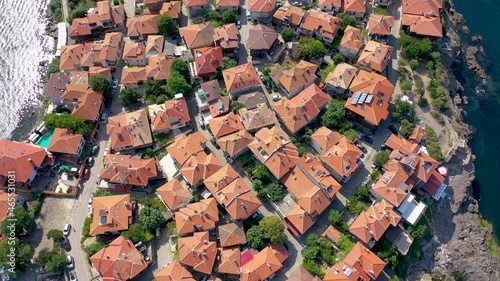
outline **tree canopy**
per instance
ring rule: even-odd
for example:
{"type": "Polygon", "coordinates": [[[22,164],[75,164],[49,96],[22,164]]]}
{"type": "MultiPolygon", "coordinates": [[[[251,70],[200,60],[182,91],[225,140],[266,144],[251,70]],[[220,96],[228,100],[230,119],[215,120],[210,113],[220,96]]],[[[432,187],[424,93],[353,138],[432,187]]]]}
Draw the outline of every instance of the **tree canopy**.
{"type": "Polygon", "coordinates": [[[428,58],[431,54],[433,49],[431,40],[428,38],[419,39],[413,38],[406,34],[402,34],[398,40],[398,44],[402,47],[404,52],[408,58],[413,59],[424,59],[428,58]]]}
{"type": "Polygon", "coordinates": [[[109,196],[111,195],[110,191],[103,189],[98,189],[94,192],[93,196],[96,197],[109,196]]]}
{"type": "Polygon", "coordinates": [[[319,40],[308,37],[302,37],[299,41],[298,50],[299,54],[306,57],[306,59],[323,57],[326,53],[326,49],[323,43],[319,40]]]}
{"type": "Polygon", "coordinates": [[[389,159],[389,154],[385,151],[379,151],[374,157],[373,163],[378,169],[378,167],[382,167],[389,159]]]}
{"type": "Polygon", "coordinates": [[[325,113],[321,118],[321,123],[322,125],[331,129],[341,130],[342,129],[344,130],[350,128],[346,118],[346,114],[344,104],[344,102],[336,99],[332,99],[329,103],[328,107],[325,113]]]}
{"type": "Polygon", "coordinates": [[[415,128],[415,124],[406,119],[402,120],[399,132],[402,136],[406,138],[410,136],[414,129],[415,128]]]}
{"type": "Polygon", "coordinates": [[[104,97],[107,102],[111,101],[113,97],[112,90],[112,85],[108,79],[103,76],[99,75],[93,75],[89,80],[89,84],[91,88],[95,91],[102,91],[104,97]]]}
{"type": "Polygon", "coordinates": [[[270,181],[272,175],[268,168],[264,165],[262,164],[260,164],[256,166],[252,172],[252,175],[254,179],[256,179],[266,182],[270,181]]]}
{"type": "Polygon", "coordinates": [[[126,87],[126,88],[121,91],[120,90],[119,99],[120,101],[123,106],[130,106],[136,103],[140,100],[141,96],[134,88],[130,87],[126,87]]]}
{"type": "Polygon", "coordinates": [[[146,230],[143,225],[136,223],[130,225],[127,231],[124,231],[120,234],[125,238],[130,240],[134,243],[138,243],[140,241],[144,241],[146,237],[145,232],[147,231],[146,230]]]}
{"type": "Polygon", "coordinates": [[[183,60],[178,58],[176,58],[172,61],[170,69],[171,72],[176,72],[181,75],[187,80],[189,80],[189,74],[190,76],[189,68],[188,64],[183,60]]]}
{"type": "Polygon", "coordinates": [[[149,104],[153,104],[155,103],[159,104],[164,102],[170,97],[168,96],[167,95],[167,91],[165,90],[165,86],[160,82],[156,80],[147,80],[146,82],[145,93],[145,97],[149,104]]]}
{"type": "Polygon", "coordinates": [[[63,254],[58,247],[54,247],[54,249],[50,250],[47,248],[42,249],[38,255],[36,259],[36,263],[40,266],[46,268],[47,271],[53,273],[62,273],[66,267],[66,255],[63,254]]]}
{"type": "Polygon", "coordinates": [[[85,120],[75,116],[69,114],[65,112],[61,114],[52,114],[45,116],[44,120],[46,127],[51,129],[58,128],[64,128],[68,129],[73,130],[74,133],[81,134],[87,136],[91,134],[93,129],[93,125],[85,122],[85,120]]]}
{"type": "Polygon", "coordinates": [[[171,36],[178,33],[178,29],[172,17],[167,14],[162,14],[158,19],[157,23],[158,33],[165,36],[171,36]]]}
{"type": "Polygon", "coordinates": [[[233,10],[227,9],[229,10],[225,10],[222,14],[222,20],[224,24],[236,23],[238,20],[238,16],[233,10]]]}
{"type": "Polygon", "coordinates": [[[221,66],[221,70],[225,70],[237,66],[237,61],[229,57],[225,57],[227,56],[223,57],[223,62],[221,66]]]}
{"type": "Polygon", "coordinates": [[[47,239],[53,239],[53,241],[58,241],[62,239],[63,237],[63,232],[61,230],[57,229],[52,229],[48,231],[46,235],[47,239]]]}
{"type": "Polygon", "coordinates": [[[336,16],[342,20],[340,31],[343,33],[347,27],[347,26],[358,27],[358,23],[355,17],[352,15],[347,14],[343,13],[338,13],[336,16]]]}
{"type": "Polygon", "coordinates": [[[3,234],[8,237],[13,230],[16,236],[22,235],[26,231],[28,231],[34,222],[34,218],[32,214],[31,214],[24,208],[20,206],[16,206],[14,210],[12,219],[14,219],[16,223],[10,223],[7,221],[1,224],[3,234]]]}
{"type": "Polygon", "coordinates": [[[284,230],[285,228],[283,223],[281,219],[277,216],[265,216],[259,223],[259,227],[260,227],[264,235],[264,237],[268,239],[273,243],[281,244],[283,242],[284,236],[284,230]]]}
{"type": "Polygon", "coordinates": [[[30,263],[30,261],[32,254],[31,249],[29,245],[16,238],[13,240],[5,239],[0,242],[0,265],[9,268],[11,267],[10,260],[10,256],[12,252],[12,248],[14,248],[15,260],[15,270],[19,272],[24,271],[30,263]]]}
{"type": "Polygon", "coordinates": [[[281,35],[285,43],[291,42],[293,38],[293,30],[290,28],[284,28],[281,33],[281,35]]]}
{"type": "Polygon", "coordinates": [[[260,248],[263,244],[264,234],[262,230],[259,226],[255,225],[254,225],[247,231],[246,235],[247,243],[250,247],[255,248],[260,248]]]}
{"type": "Polygon", "coordinates": [[[143,224],[146,229],[152,229],[157,227],[161,225],[165,220],[165,219],[160,211],[154,208],[147,206],[142,208],[139,214],[139,218],[140,220],[143,224]]]}
{"type": "Polygon", "coordinates": [[[183,76],[176,71],[172,71],[168,80],[166,89],[168,94],[171,96],[173,96],[179,93],[186,95],[190,93],[192,88],[191,86],[186,80],[183,76]]]}

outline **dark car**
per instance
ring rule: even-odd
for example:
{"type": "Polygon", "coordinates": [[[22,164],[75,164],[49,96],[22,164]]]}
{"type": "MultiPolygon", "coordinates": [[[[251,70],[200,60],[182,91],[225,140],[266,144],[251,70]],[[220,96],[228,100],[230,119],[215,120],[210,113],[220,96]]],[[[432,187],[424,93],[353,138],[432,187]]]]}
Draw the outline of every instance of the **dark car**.
{"type": "Polygon", "coordinates": [[[398,131],[396,127],[393,125],[389,125],[388,128],[393,134],[398,135],[398,131]]]}
{"type": "Polygon", "coordinates": [[[366,147],[365,147],[361,144],[360,143],[356,143],[356,145],[363,153],[367,153],[367,151],[366,147]]]}
{"type": "Polygon", "coordinates": [[[96,155],[99,150],[100,146],[99,148],[99,145],[94,145],[92,148],[92,154],[95,155],[96,155]]]}
{"type": "Polygon", "coordinates": [[[84,174],[83,180],[84,178],[84,180],[88,180],[90,177],[90,169],[86,168],[88,169],[85,169],[84,174]]]}
{"type": "Polygon", "coordinates": [[[367,143],[369,144],[373,144],[374,142],[374,141],[371,137],[364,135],[361,139],[367,143]]]}
{"type": "Polygon", "coordinates": [[[87,166],[89,167],[93,167],[94,163],[94,158],[90,157],[89,157],[87,161],[87,166]]]}

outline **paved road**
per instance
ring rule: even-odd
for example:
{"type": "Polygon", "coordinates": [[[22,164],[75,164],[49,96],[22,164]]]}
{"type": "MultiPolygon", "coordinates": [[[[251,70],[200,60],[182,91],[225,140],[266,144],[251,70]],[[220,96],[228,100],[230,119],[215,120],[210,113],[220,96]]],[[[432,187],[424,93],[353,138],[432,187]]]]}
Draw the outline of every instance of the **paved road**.
{"type": "Polygon", "coordinates": [[[61,2],[62,6],[62,10],[64,18],[65,23],[69,15],[69,9],[68,0],[62,0],[61,2]]]}

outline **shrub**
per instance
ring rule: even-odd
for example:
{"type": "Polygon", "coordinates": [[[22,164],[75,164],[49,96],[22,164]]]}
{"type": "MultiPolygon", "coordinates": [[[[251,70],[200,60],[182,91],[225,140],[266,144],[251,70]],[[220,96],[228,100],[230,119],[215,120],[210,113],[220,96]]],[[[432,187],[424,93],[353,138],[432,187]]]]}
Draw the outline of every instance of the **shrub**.
{"type": "Polygon", "coordinates": [[[60,59],[59,57],[55,57],[51,62],[48,67],[46,77],[49,78],[51,74],[56,73],[60,71],[60,59]]]}
{"type": "Polygon", "coordinates": [[[418,60],[414,59],[413,59],[409,61],[409,65],[412,70],[416,70],[418,68],[419,64],[418,60]]]}
{"type": "Polygon", "coordinates": [[[97,197],[110,196],[111,194],[109,190],[103,189],[98,189],[98,191],[97,189],[95,193],[94,191],[93,197],[97,197]]]}
{"type": "Polygon", "coordinates": [[[82,237],[88,237],[90,233],[90,226],[92,222],[93,218],[92,216],[89,216],[85,218],[83,227],[82,228],[82,237]]]}
{"type": "Polygon", "coordinates": [[[340,249],[341,249],[346,252],[350,252],[354,246],[355,245],[346,234],[341,234],[338,245],[340,249]]]}
{"type": "Polygon", "coordinates": [[[234,101],[232,104],[234,114],[238,114],[240,109],[245,107],[246,106],[242,103],[238,101],[234,101]]]}
{"type": "Polygon", "coordinates": [[[341,19],[342,21],[340,29],[341,33],[343,33],[347,27],[348,26],[357,27],[359,26],[357,21],[355,17],[352,15],[347,14],[343,13],[339,13],[338,12],[337,17],[341,19]]]}
{"type": "Polygon", "coordinates": [[[389,159],[389,154],[385,151],[379,151],[374,157],[373,164],[378,168],[383,166],[389,159]]]}
{"type": "Polygon", "coordinates": [[[400,83],[400,87],[403,92],[406,92],[411,90],[412,86],[412,82],[409,80],[405,80],[400,83]]]}
{"type": "Polygon", "coordinates": [[[167,235],[169,236],[173,236],[177,234],[176,225],[175,221],[171,221],[167,223],[167,235]]]}
{"type": "Polygon", "coordinates": [[[144,206],[141,210],[139,214],[140,221],[142,222],[146,229],[152,229],[157,227],[161,225],[165,220],[165,219],[160,211],[154,208],[148,206],[144,206]]]}
{"type": "Polygon", "coordinates": [[[254,225],[247,231],[246,235],[247,243],[250,247],[255,248],[260,248],[263,244],[264,234],[262,230],[259,226],[255,225],[254,225]]]}
{"type": "Polygon", "coordinates": [[[309,261],[304,261],[302,265],[304,268],[314,276],[317,276],[323,279],[325,274],[323,272],[320,267],[316,265],[313,261],[307,260],[309,261]]]}
{"type": "Polygon", "coordinates": [[[281,244],[283,242],[284,232],[285,227],[282,221],[279,217],[275,216],[266,216],[259,222],[259,226],[261,229],[264,235],[264,237],[268,239],[273,243],[281,244]]]}
{"type": "Polygon", "coordinates": [[[87,254],[89,258],[102,249],[106,248],[106,244],[97,241],[85,247],[84,246],[84,250],[87,254]]]}
{"type": "Polygon", "coordinates": [[[58,229],[52,229],[48,231],[46,235],[47,239],[53,239],[54,242],[57,241],[61,240],[63,237],[64,236],[62,231],[58,229]]]}
{"type": "Polygon", "coordinates": [[[381,175],[380,171],[377,169],[373,170],[370,174],[370,179],[373,180],[373,181],[378,179],[381,175]]]}
{"type": "Polygon", "coordinates": [[[134,88],[130,87],[125,87],[125,89],[121,90],[119,94],[119,100],[123,106],[130,106],[136,103],[140,100],[141,96],[134,88]]]}
{"type": "Polygon", "coordinates": [[[429,155],[437,161],[441,163],[444,161],[444,157],[440,148],[437,136],[432,128],[428,126],[426,126],[425,131],[425,140],[429,154],[429,155]]]}
{"type": "Polygon", "coordinates": [[[293,32],[291,28],[286,28],[282,30],[281,35],[285,43],[291,42],[293,38],[293,32]]]}
{"type": "Polygon", "coordinates": [[[401,124],[399,131],[400,134],[405,138],[406,138],[411,135],[411,132],[412,134],[414,127],[415,129],[415,124],[414,124],[406,119],[402,121],[401,124]]]}
{"type": "Polygon", "coordinates": [[[333,61],[335,65],[337,65],[341,63],[345,62],[345,60],[343,56],[338,53],[333,57],[333,61]]]}
{"type": "Polygon", "coordinates": [[[252,172],[252,177],[255,179],[261,180],[261,181],[266,183],[271,181],[271,177],[272,175],[271,173],[267,167],[261,164],[258,164],[252,172]]]}
{"type": "Polygon", "coordinates": [[[66,112],[62,114],[52,114],[45,116],[44,120],[46,127],[51,129],[58,128],[64,128],[69,129],[78,134],[82,134],[86,136],[89,136],[94,128],[92,124],[86,123],[84,119],[71,115],[66,112]]]}
{"type": "Polygon", "coordinates": [[[323,57],[326,53],[326,49],[323,43],[319,40],[308,37],[303,37],[299,40],[298,51],[301,56],[302,56],[306,57],[306,59],[323,57]]]}

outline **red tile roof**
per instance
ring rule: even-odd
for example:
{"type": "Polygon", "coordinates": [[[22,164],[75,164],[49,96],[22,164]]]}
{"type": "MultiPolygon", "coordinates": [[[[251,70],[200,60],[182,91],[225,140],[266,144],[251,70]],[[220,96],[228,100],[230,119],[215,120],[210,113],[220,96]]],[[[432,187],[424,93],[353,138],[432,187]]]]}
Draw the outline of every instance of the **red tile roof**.
{"type": "Polygon", "coordinates": [[[295,6],[289,5],[291,6],[285,6],[278,8],[274,14],[273,18],[282,22],[288,22],[296,26],[297,26],[301,23],[302,19],[305,15],[305,11],[301,8],[295,6]]]}
{"type": "Polygon", "coordinates": [[[146,77],[151,79],[158,80],[167,80],[170,75],[170,71],[171,65],[174,59],[174,58],[168,56],[164,53],[160,53],[160,54],[152,56],[149,59],[148,65],[146,67],[146,77]]]}
{"type": "Polygon", "coordinates": [[[217,143],[221,148],[225,152],[230,156],[234,156],[238,154],[244,150],[247,149],[249,144],[254,140],[251,134],[245,130],[241,130],[236,132],[222,137],[217,139],[217,143]]]}
{"type": "Polygon", "coordinates": [[[74,18],[68,32],[69,37],[74,38],[72,37],[87,36],[92,34],[89,24],[89,23],[87,18],[74,18]]]}
{"type": "Polygon", "coordinates": [[[239,111],[241,121],[246,130],[251,131],[255,131],[264,127],[270,127],[276,123],[276,118],[274,113],[268,106],[266,102],[258,104],[252,109],[242,108],[239,111]]]}
{"type": "Polygon", "coordinates": [[[326,236],[328,238],[333,242],[337,244],[339,243],[342,235],[342,232],[332,225],[330,225],[325,231],[322,235],[322,236],[326,236]]]}
{"type": "Polygon", "coordinates": [[[345,263],[356,269],[360,276],[364,280],[376,280],[383,270],[385,266],[385,262],[378,257],[377,255],[358,242],[354,247],[349,253],[344,260],[345,263]]]}
{"type": "Polygon", "coordinates": [[[179,32],[182,38],[183,37],[186,44],[189,49],[194,49],[213,45],[214,41],[213,35],[214,33],[212,24],[209,20],[209,22],[199,24],[191,25],[185,27],[179,28],[179,32]]]}
{"type": "Polygon", "coordinates": [[[49,151],[55,153],[60,153],[64,154],[77,155],[79,149],[83,139],[83,134],[74,134],[71,130],[60,128],[55,128],[53,133],[52,138],[47,149],[49,151]]]}
{"type": "Polygon", "coordinates": [[[222,165],[217,159],[214,154],[206,154],[202,152],[192,156],[188,158],[184,164],[182,165],[181,172],[183,176],[189,184],[193,186],[197,185],[202,182],[220,169],[222,165]]]}
{"type": "Polygon", "coordinates": [[[336,131],[333,131],[323,126],[318,129],[312,136],[311,134],[311,140],[315,142],[319,147],[325,151],[329,148],[338,143],[342,137],[342,135],[336,131]]]}
{"type": "Polygon", "coordinates": [[[239,7],[240,3],[240,1],[238,0],[216,0],[215,6],[218,7],[239,7]]]}
{"type": "Polygon", "coordinates": [[[219,219],[216,200],[213,197],[208,199],[204,199],[198,202],[189,204],[187,206],[180,209],[175,213],[175,219],[177,231],[178,234],[186,234],[198,231],[204,231],[214,229],[219,219]]]}
{"type": "Polygon", "coordinates": [[[240,245],[243,245],[247,243],[245,233],[243,227],[240,223],[230,223],[219,226],[218,229],[219,242],[222,247],[228,247],[240,245]]]}
{"type": "Polygon", "coordinates": [[[168,207],[169,209],[174,210],[187,204],[190,202],[191,196],[189,192],[185,189],[183,187],[179,180],[174,178],[158,188],[156,191],[157,194],[161,199],[168,207]]]}
{"type": "Polygon", "coordinates": [[[203,6],[209,5],[209,4],[208,0],[186,0],[185,3],[186,7],[190,7],[203,6]]]}
{"type": "Polygon", "coordinates": [[[372,187],[372,191],[378,194],[382,198],[396,207],[399,207],[405,199],[407,194],[413,187],[413,183],[410,179],[410,176],[403,166],[403,165],[395,160],[391,160],[385,164],[384,167],[385,172],[372,187]]]}
{"type": "Polygon", "coordinates": [[[146,110],[142,109],[133,112],[125,113],[110,117],[107,127],[107,132],[110,136],[110,146],[111,150],[119,150],[129,148],[143,147],[151,145],[153,141],[152,140],[151,132],[146,110]]]}
{"type": "Polygon", "coordinates": [[[389,35],[391,34],[391,30],[394,25],[394,17],[390,16],[374,14],[371,14],[369,19],[367,28],[369,32],[369,34],[384,35],[389,35]]]}
{"type": "Polygon", "coordinates": [[[257,24],[257,25],[250,27],[249,31],[248,40],[248,49],[251,51],[267,51],[271,49],[278,40],[278,33],[275,29],[261,24],[257,24]]]}
{"type": "Polygon", "coordinates": [[[222,47],[206,47],[202,48],[194,49],[195,64],[196,68],[196,74],[201,75],[213,74],[217,72],[219,67],[222,65],[222,61],[223,57],[222,47]]]}
{"type": "Polygon", "coordinates": [[[387,45],[374,41],[369,41],[366,45],[358,60],[358,64],[369,68],[376,71],[381,72],[387,67],[390,61],[391,55],[393,49],[391,46],[387,45]]]}
{"type": "Polygon", "coordinates": [[[276,7],[276,0],[250,0],[248,3],[248,11],[253,12],[268,13],[273,11],[276,7]]]}
{"type": "Polygon", "coordinates": [[[76,69],[81,66],[81,61],[83,57],[84,53],[83,46],[82,44],[76,44],[74,45],[66,45],[61,47],[60,63],[59,67],[61,71],[66,70],[72,70],[76,69]]]}
{"type": "Polygon", "coordinates": [[[301,28],[314,32],[315,31],[319,33],[324,37],[333,40],[337,34],[340,28],[342,20],[328,13],[310,10],[306,17],[301,25],[301,28]]]}
{"type": "Polygon", "coordinates": [[[424,36],[439,37],[443,37],[443,29],[440,17],[428,17],[420,15],[415,15],[403,14],[402,19],[402,25],[410,27],[410,32],[419,35],[424,36]]]}
{"type": "Polygon", "coordinates": [[[238,47],[239,43],[239,31],[236,25],[236,24],[233,23],[231,24],[224,25],[218,28],[214,29],[214,34],[213,38],[214,42],[215,42],[224,49],[233,49],[238,47]]]}
{"type": "Polygon", "coordinates": [[[115,154],[107,154],[104,158],[102,167],[99,173],[99,177],[111,183],[127,185],[147,186],[150,179],[158,176],[156,164],[154,158],[150,159],[140,159],[133,155],[115,154]]]}
{"type": "Polygon", "coordinates": [[[96,197],[95,196],[92,202],[93,214],[93,219],[90,228],[90,235],[92,236],[101,235],[107,232],[120,231],[127,230],[132,219],[132,207],[129,193],[124,195],[119,195],[96,197]]]}
{"type": "Polygon", "coordinates": [[[286,70],[279,79],[280,83],[287,92],[293,92],[307,84],[312,82],[318,78],[315,74],[318,68],[318,65],[302,60],[299,63],[287,71],[286,70]]]}
{"type": "Polygon", "coordinates": [[[190,272],[185,268],[182,265],[179,261],[175,260],[172,260],[168,265],[164,267],[159,271],[154,273],[154,277],[156,281],[195,281],[190,272]]]}
{"type": "Polygon", "coordinates": [[[163,3],[163,5],[160,11],[160,15],[167,14],[174,19],[178,19],[180,16],[182,12],[182,2],[180,1],[170,1],[172,2],[167,2],[163,3]]]}
{"type": "MultiPolygon", "coordinates": [[[[180,257],[180,262],[185,265],[192,267],[196,271],[201,272],[205,274],[211,274],[217,256],[218,250],[215,242],[209,242],[209,232],[198,232],[194,233],[192,237],[186,237],[178,239],[178,246],[180,257]]],[[[217,212],[216,207],[215,208],[215,212],[217,212]]]]}
{"type": "Polygon", "coordinates": [[[356,171],[358,167],[357,160],[361,158],[362,152],[361,150],[344,136],[342,136],[338,143],[327,150],[321,157],[322,161],[342,177],[348,177],[356,171]]]}
{"type": "Polygon", "coordinates": [[[157,23],[159,15],[144,15],[128,19],[127,24],[127,35],[130,37],[141,37],[145,38],[149,35],[153,35],[158,34],[157,23]]]}
{"type": "Polygon", "coordinates": [[[365,13],[366,11],[365,0],[344,0],[343,11],[347,12],[356,13],[365,13]]]}
{"type": "Polygon", "coordinates": [[[229,93],[241,91],[260,86],[261,82],[252,64],[248,62],[247,64],[239,65],[235,67],[228,69],[222,71],[223,76],[226,87],[229,93]]]}
{"type": "Polygon", "coordinates": [[[204,149],[202,145],[208,141],[206,139],[201,132],[198,131],[189,135],[183,134],[175,139],[173,143],[166,148],[167,151],[179,164],[181,166],[193,155],[200,153],[204,153],[204,149]]]}
{"type": "Polygon", "coordinates": [[[255,281],[264,280],[270,276],[275,273],[283,267],[283,263],[289,256],[288,252],[283,246],[271,245],[265,248],[261,251],[255,255],[254,255],[252,259],[241,267],[241,274],[240,281],[255,281]]]}
{"type": "Polygon", "coordinates": [[[439,17],[439,10],[442,9],[442,0],[403,0],[402,5],[402,14],[421,15],[431,15],[429,16],[439,17]]]}
{"type": "Polygon", "coordinates": [[[164,104],[156,105],[150,105],[148,108],[153,133],[160,133],[169,131],[172,127],[181,124],[189,122],[191,120],[188,109],[187,103],[184,97],[183,98],[175,99],[167,100],[164,104]]]}
{"type": "Polygon", "coordinates": [[[347,26],[347,27],[344,32],[344,34],[341,41],[340,46],[345,48],[354,50],[358,51],[360,50],[362,45],[363,45],[363,37],[360,29],[351,26],[347,26]]]}
{"type": "Polygon", "coordinates": [[[239,247],[230,247],[228,248],[220,248],[219,250],[221,254],[220,256],[220,260],[217,271],[219,273],[239,275],[240,273],[240,264],[241,252],[239,247]]]}
{"type": "Polygon", "coordinates": [[[244,129],[243,125],[240,120],[240,116],[231,112],[229,114],[211,119],[209,122],[211,133],[217,138],[219,138],[238,131],[244,129]]]}
{"type": "Polygon", "coordinates": [[[17,142],[3,139],[5,140],[0,140],[0,176],[8,177],[11,173],[15,174],[15,181],[20,182],[27,183],[32,175],[36,167],[40,167],[48,155],[47,151],[41,147],[21,142],[17,142]]]}
{"type": "Polygon", "coordinates": [[[322,281],[319,277],[311,275],[303,266],[298,266],[292,274],[286,281],[322,281]]]}
{"type": "Polygon", "coordinates": [[[287,226],[290,230],[295,236],[299,236],[305,233],[315,222],[315,218],[302,208],[300,205],[296,205],[295,207],[286,214],[285,221],[287,226]]]}
{"type": "Polygon", "coordinates": [[[237,220],[246,219],[256,211],[262,204],[261,202],[247,184],[241,178],[237,178],[226,186],[214,194],[220,204],[225,207],[227,211],[233,219],[237,220]]]}
{"type": "Polygon", "coordinates": [[[147,37],[147,42],[145,47],[145,51],[146,55],[153,55],[158,54],[163,52],[163,48],[164,42],[165,41],[164,36],[160,35],[152,35],[147,37]]]}
{"type": "Polygon", "coordinates": [[[122,57],[123,60],[145,60],[146,56],[145,45],[141,42],[126,42],[124,45],[122,57]]]}
{"type": "Polygon", "coordinates": [[[340,63],[335,67],[334,71],[329,73],[326,78],[325,83],[332,85],[332,86],[337,87],[343,89],[348,89],[353,79],[355,78],[357,69],[353,66],[346,63],[340,63]]]}

